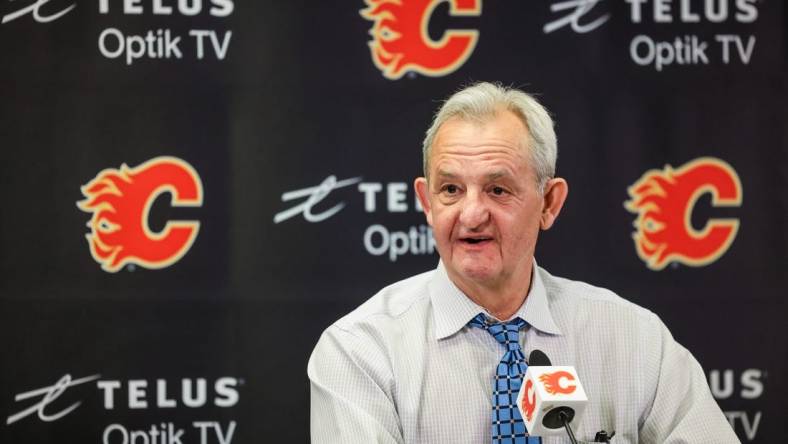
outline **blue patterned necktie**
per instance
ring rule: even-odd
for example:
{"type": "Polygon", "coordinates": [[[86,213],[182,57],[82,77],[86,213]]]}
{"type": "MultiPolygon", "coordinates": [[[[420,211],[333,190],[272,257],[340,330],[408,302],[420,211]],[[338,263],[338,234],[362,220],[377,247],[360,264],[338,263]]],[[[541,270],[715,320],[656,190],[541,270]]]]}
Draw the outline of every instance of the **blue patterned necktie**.
{"type": "Polygon", "coordinates": [[[526,325],[525,321],[518,317],[506,323],[490,323],[484,315],[480,313],[469,322],[470,326],[484,329],[496,339],[506,350],[497,368],[493,387],[492,410],[492,444],[541,444],[541,437],[528,437],[526,429],[516,403],[516,399],[522,383],[522,378],[527,368],[524,355],[519,343],[519,330],[526,325]]]}

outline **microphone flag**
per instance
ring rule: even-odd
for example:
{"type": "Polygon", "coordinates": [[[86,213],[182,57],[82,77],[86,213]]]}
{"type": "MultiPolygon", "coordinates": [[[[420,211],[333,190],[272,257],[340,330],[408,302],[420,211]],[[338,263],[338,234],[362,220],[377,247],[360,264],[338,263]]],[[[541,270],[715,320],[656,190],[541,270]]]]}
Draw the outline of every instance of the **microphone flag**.
{"type": "Polygon", "coordinates": [[[571,427],[576,428],[580,421],[588,399],[574,367],[568,366],[529,366],[523,379],[523,383],[517,398],[517,405],[529,433],[533,436],[560,435],[566,433],[559,413],[564,412],[571,427]]]}

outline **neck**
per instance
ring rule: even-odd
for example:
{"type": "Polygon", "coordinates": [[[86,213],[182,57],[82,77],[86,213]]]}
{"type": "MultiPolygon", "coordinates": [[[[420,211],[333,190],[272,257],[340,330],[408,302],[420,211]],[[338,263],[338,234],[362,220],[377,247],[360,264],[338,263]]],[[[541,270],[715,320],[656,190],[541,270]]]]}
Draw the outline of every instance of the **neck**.
{"type": "Polygon", "coordinates": [[[531,275],[533,267],[531,262],[520,279],[509,279],[502,282],[495,282],[489,283],[464,280],[458,276],[449,276],[458,288],[471,300],[482,307],[489,313],[499,320],[507,320],[514,316],[525,300],[530,290],[531,275]]]}

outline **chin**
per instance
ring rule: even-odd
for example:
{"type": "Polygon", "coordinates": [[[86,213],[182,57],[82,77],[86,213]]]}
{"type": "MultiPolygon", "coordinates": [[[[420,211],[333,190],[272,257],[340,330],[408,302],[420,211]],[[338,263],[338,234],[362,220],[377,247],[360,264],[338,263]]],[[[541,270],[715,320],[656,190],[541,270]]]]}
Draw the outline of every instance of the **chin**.
{"type": "Polygon", "coordinates": [[[478,264],[469,264],[471,265],[459,267],[459,271],[462,277],[475,282],[484,283],[494,280],[498,273],[490,267],[479,266],[478,264]]]}

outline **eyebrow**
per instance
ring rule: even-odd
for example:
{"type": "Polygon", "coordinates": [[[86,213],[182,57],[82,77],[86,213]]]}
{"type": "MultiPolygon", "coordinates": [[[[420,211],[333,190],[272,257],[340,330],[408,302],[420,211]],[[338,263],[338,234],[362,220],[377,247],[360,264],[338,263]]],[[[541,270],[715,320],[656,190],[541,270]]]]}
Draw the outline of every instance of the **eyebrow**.
{"type": "Polygon", "coordinates": [[[495,180],[511,176],[508,171],[503,170],[499,170],[488,174],[487,177],[490,180],[495,180]]]}
{"type": "MultiPolygon", "coordinates": [[[[498,170],[487,174],[486,176],[488,180],[497,180],[502,178],[511,177],[511,175],[508,171],[502,170],[498,170]]],[[[436,172],[436,175],[442,178],[454,179],[458,177],[457,174],[451,172],[446,170],[441,169],[436,172]]]]}
{"type": "Polygon", "coordinates": [[[437,176],[439,176],[443,178],[448,178],[452,179],[457,177],[457,175],[448,171],[441,169],[440,168],[437,172],[437,176]]]}

